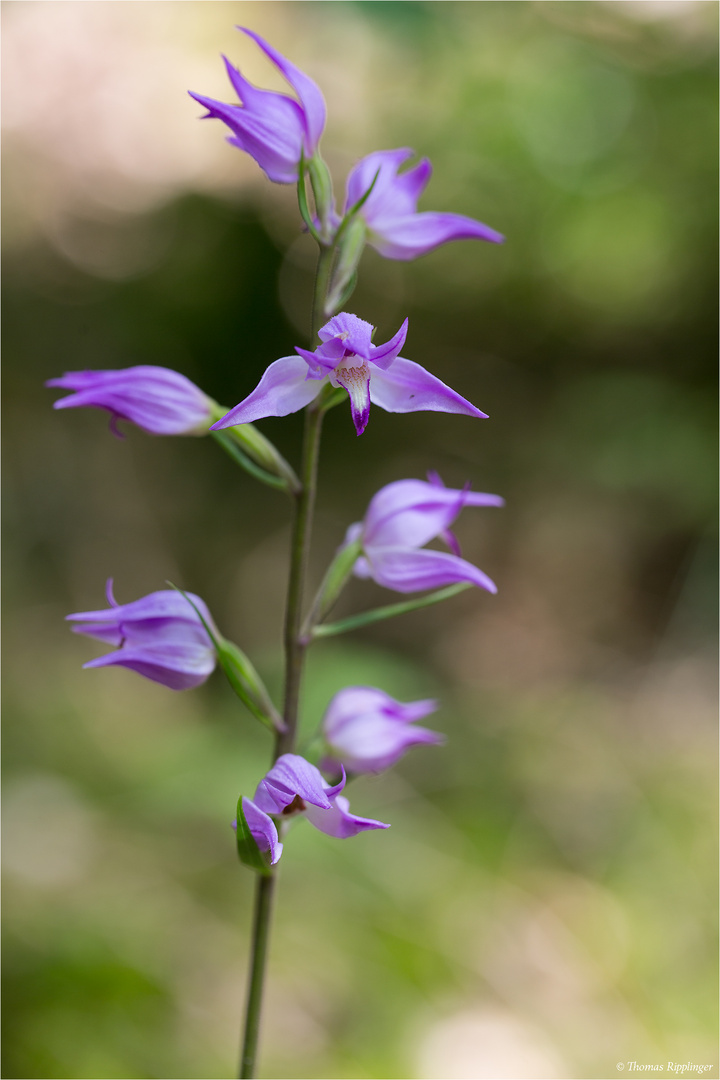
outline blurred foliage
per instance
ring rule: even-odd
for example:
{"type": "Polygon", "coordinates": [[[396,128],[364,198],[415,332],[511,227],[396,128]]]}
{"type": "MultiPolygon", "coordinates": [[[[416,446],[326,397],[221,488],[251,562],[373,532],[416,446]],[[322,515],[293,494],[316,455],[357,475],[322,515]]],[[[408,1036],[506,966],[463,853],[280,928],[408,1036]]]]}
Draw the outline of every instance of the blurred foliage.
{"type": "MultiPolygon", "coordinates": [[[[445,749],[418,748],[393,773],[354,784],[353,807],[394,827],[341,844],[300,825],[286,844],[269,980],[261,1075],[305,1077],[604,1077],[620,1061],[716,1064],[714,714],[716,355],[716,4],[374,2],[166,5],[203,19],[255,25],[325,86],[330,118],[325,150],[336,175],[370,149],[411,144],[437,168],[422,207],[468,213],[505,232],[507,245],[453,244],[409,265],[367,254],[352,308],[388,337],[409,314],[408,353],[492,415],[482,424],[432,413],[395,417],[374,408],[366,435],[356,440],[346,408],[327,417],[312,575],[316,581],[345,531],[381,484],[436,468],[449,484],[503,493],[506,511],[467,511],[457,526],[464,553],[499,582],[499,596],[473,595],[314,648],[305,689],[304,729],[309,735],[333,692],[350,682],[377,685],[403,700],[438,695],[445,749]]],[[[112,574],[121,603],[173,581],[204,596],[224,634],[241,644],[277,692],[288,520],[284,499],[254,483],[204,439],[153,439],[134,429],[119,443],[96,412],[53,413],[42,381],[67,370],[151,363],[176,367],[229,407],[248,392],[269,362],[305,340],[313,268],[309,238],[298,237],[292,190],[245,185],[216,194],[188,189],[135,213],[75,206],[7,248],[4,265],[5,429],[5,1077],[200,1077],[232,1075],[244,989],[252,883],[237,862],[229,824],[239,792],[251,792],[268,763],[267,737],[235,703],[219,675],[193,694],[173,694],[126,671],[81,672],[90,644],[67,633],[63,614],[100,606],[104,579],[112,574]]],[[[262,425],[290,460],[298,460],[300,417],[262,425]]],[[[339,616],[389,599],[383,589],[355,581],[338,607],[339,616]]],[[[12,212],[25,176],[10,154],[5,166],[12,212]]],[[[139,27],[162,4],[131,6],[139,27]]]]}

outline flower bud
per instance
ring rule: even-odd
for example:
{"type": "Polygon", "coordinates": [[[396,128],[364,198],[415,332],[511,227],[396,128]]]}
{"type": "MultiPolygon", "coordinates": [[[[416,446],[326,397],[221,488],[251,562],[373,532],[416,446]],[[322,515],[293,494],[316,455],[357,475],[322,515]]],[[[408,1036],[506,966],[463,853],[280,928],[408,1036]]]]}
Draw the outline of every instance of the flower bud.
{"type": "Polygon", "coordinates": [[[213,402],[193,383],[183,375],[168,368],[145,365],[116,370],[66,372],[61,378],[47,380],[46,386],[73,390],[72,394],[55,402],[54,408],[59,409],[88,406],[105,409],[111,414],[111,430],[119,436],[116,426],[117,420],[128,420],[152,435],[206,435],[213,418],[213,402]]]}
{"type": "Polygon", "coordinates": [[[175,590],[158,591],[122,606],[114,600],[111,578],[107,585],[108,609],[78,613],[67,616],[67,620],[78,623],[72,630],[117,647],[116,651],[83,664],[87,669],[116,665],[127,667],[145,677],[175,690],[184,690],[200,686],[216,667],[217,654],[205,624],[215,633],[212,617],[204,602],[193,594],[183,595],[175,590]]]}

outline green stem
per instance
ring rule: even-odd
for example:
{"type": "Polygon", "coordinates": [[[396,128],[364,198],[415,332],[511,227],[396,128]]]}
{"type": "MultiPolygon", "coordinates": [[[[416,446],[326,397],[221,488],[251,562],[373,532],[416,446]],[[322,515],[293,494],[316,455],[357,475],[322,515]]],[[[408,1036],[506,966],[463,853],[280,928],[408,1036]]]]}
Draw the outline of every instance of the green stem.
{"type": "Polygon", "coordinates": [[[314,344],[319,329],[326,323],[325,304],[329,288],[335,251],[334,246],[321,248],[317,266],[312,317],[312,340],[314,344]]]}
{"type": "MultiPolygon", "coordinates": [[[[310,404],[306,410],[300,490],[295,493],[296,510],[292,537],[284,638],[286,663],[285,678],[284,718],[285,730],[277,732],[273,756],[273,765],[280,755],[294,751],[297,726],[299,700],[305,654],[308,642],[301,633],[303,600],[316,488],[321,429],[326,405],[320,400],[310,404]]],[[[252,955],[240,1076],[242,1080],[254,1077],[262,1001],[262,995],[272,911],[272,902],[276,873],[257,876],[254,920],[252,936],[252,955]]],[[[332,248],[321,247],[318,260],[313,307],[312,326],[313,342],[319,328],[325,321],[324,308],[330,281],[334,253],[332,248]]]]}
{"type": "Polygon", "coordinates": [[[246,1016],[240,1071],[239,1075],[242,1080],[248,1080],[255,1076],[255,1067],[261,1015],[263,985],[266,964],[275,880],[275,875],[257,875],[257,880],[252,940],[252,954],[249,980],[246,1016]]]}
{"type": "Polygon", "coordinates": [[[307,645],[301,634],[303,596],[309,551],[309,545],[315,497],[316,481],[323,410],[312,403],[306,410],[302,479],[302,490],[297,501],[297,509],[291,551],[291,560],[285,628],[285,651],[286,661],[284,714],[285,730],[278,733],[276,738],[275,761],[281,754],[293,751],[297,724],[299,697],[305,653],[307,645]]]}

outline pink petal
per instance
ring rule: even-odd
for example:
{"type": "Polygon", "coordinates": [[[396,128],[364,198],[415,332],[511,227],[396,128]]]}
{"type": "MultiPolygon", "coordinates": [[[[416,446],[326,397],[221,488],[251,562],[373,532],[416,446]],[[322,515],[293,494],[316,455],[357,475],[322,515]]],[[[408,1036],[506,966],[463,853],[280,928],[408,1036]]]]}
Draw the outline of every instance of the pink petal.
{"type": "Polygon", "coordinates": [[[323,342],[329,342],[333,339],[338,338],[343,342],[343,351],[352,352],[366,359],[372,354],[372,339],[373,325],[349,312],[342,312],[335,316],[318,331],[318,335],[323,342]]]}
{"type": "Polygon", "coordinates": [[[323,381],[307,379],[308,369],[306,361],[297,355],[280,358],[267,368],[255,390],[222,418],[212,426],[210,430],[218,430],[239,424],[252,422],[270,416],[284,416],[298,411],[315,398],[323,386],[323,381]]]}
{"type": "Polygon", "coordinates": [[[397,216],[389,214],[374,218],[368,222],[371,231],[368,242],[384,257],[401,260],[411,260],[428,252],[446,242],[465,239],[478,239],[500,244],[505,240],[501,234],[480,222],[466,216],[451,213],[425,212],[397,216]]]}
{"type": "Polygon", "coordinates": [[[371,192],[360,212],[368,223],[372,223],[375,215],[405,215],[414,213],[420,192],[428,182],[431,169],[429,162],[422,162],[398,177],[398,168],[415,154],[411,147],[392,150],[377,151],[360,160],[351,171],[347,179],[345,211],[349,209],[362,198],[378,175],[371,192]]]}
{"type": "Polygon", "coordinates": [[[242,807],[249,829],[261,852],[270,851],[270,865],[276,865],[282,853],[283,845],[279,840],[277,829],[271,818],[256,806],[254,802],[246,797],[242,798],[242,807]]]}
{"type": "Polygon", "coordinates": [[[371,370],[370,399],[373,403],[390,412],[403,413],[419,411],[432,411],[461,414],[482,418],[488,416],[418,364],[398,356],[386,372],[375,367],[371,370]]]}
{"type": "Polygon", "coordinates": [[[358,364],[363,366],[354,367],[348,366],[336,368],[331,381],[347,390],[350,400],[352,417],[358,437],[364,432],[368,422],[370,410],[370,387],[371,373],[365,361],[359,360],[358,364]]]}
{"type": "Polygon", "coordinates": [[[345,785],[345,775],[338,785],[330,786],[324,779],[318,769],[298,754],[283,754],[258,785],[254,798],[255,804],[267,813],[279,813],[298,796],[305,802],[327,810],[331,808],[331,800],[345,785]]]}
{"type": "Polygon", "coordinates": [[[467,582],[496,594],[497,588],[490,578],[470,563],[452,554],[425,549],[418,550],[401,548],[379,548],[373,550],[370,559],[373,579],[382,586],[402,593],[439,588],[458,583],[467,582]]]}
{"type": "Polygon", "coordinates": [[[306,815],[311,823],[318,829],[328,835],[338,838],[348,838],[366,830],[383,829],[389,828],[389,825],[373,819],[366,819],[349,813],[349,801],[341,795],[334,799],[331,808],[326,810],[311,806],[307,808],[306,815]]]}
{"type": "Polygon", "coordinates": [[[406,318],[398,331],[389,341],[382,345],[377,347],[371,345],[369,358],[372,363],[382,370],[386,370],[399,354],[405,342],[408,328],[408,319],[406,318]]]}
{"type": "Polygon", "coordinates": [[[408,479],[394,482],[381,489],[371,500],[365,516],[364,544],[366,548],[396,546],[412,548],[422,546],[437,536],[454,521],[465,503],[464,492],[451,489],[441,488],[421,480],[408,479]]]}
{"type": "Polygon", "coordinates": [[[198,644],[162,641],[155,645],[124,646],[117,651],[84,664],[83,668],[98,668],[108,666],[124,666],[173,690],[182,690],[194,688],[204,683],[215,668],[216,656],[214,649],[198,644]]]}
{"type": "Polygon", "coordinates": [[[322,93],[315,82],[256,33],[244,27],[237,27],[256,42],[295,90],[299,98],[305,116],[308,141],[305,150],[307,156],[313,156],[324,128],[326,116],[326,107],[322,93]]]}

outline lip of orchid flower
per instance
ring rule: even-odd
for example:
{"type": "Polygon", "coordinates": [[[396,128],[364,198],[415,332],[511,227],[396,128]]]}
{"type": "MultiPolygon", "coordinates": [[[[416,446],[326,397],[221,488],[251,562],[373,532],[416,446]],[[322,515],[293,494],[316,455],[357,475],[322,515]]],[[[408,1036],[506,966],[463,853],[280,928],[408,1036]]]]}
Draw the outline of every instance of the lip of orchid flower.
{"type": "Polygon", "coordinates": [[[117,419],[130,421],[150,434],[163,435],[206,434],[212,417],[212,402],[198,387],[182,374],[164,367],[145,365],[116,370],[81,371],[69,372],[58,378],[48,380],[44,385],[75,391],[69,395],[54,402],[54,408],[59,409],[88,406],[105,409],[111,414],[111,430],[119,436],[116,426],[117,419]]]}
{"type": "Polygon", "coordinates": [[[450,527],[464,506],[504,506],[504,501],[500,496],[446,488],[436,473],[430,473],[428,481],[412,480],[396,481],[384,487],[371,499],[363,522],[354,523],[347,531],[345,544],[361,541],[363,553],[355,564],[353,572],[357,577],[374,579],[380,585],[402,593],[439,588],[453,584],[467,582],[495,593],[497,588],[490,578],[479,569],[459,556],[459,547],[450,527]],[[424,545],[439,536],[452,548],[453,553],[426,549],[424,545]]]}
{"type": "Polygon", "coordinates": [[[199,615],[185,597],[191,600],[213,631],[214,623],[207,607],[201,598],[191,593],[184,596],[174,590],[157,591],[125,605],[116,604],[112,589],[112,578],[106,588],[110,608],[67,615],[65,619],[79,624],[72,627],[73,631],[117,647],[117,651],[87,662],[83,668],[95,668],[117,665],[126,667],[145,677],[175,690],[191,689],[204,683],[216,666],[217,654],[199,615]]]}
{"type": "Polygon", "coordinates": [[[326,108],[323,96],[315,82],[256,33],[244,27],[237,27],[255,41],[296,92],[297,100],[285,94],[259,89],[247,81],[238,69],[223,57],[229,78],[242,104],[227,104],[193,92],[188,93],[209,111],[203,119],[216,118],[225,123],[233,133],[226,141],[252,156],[272,182],[289,184],[297,182],[301,157],[308,159],[314,156],[325,125],[326,108]]]}
{"type": "Polygon", "coordinates": [[[378,772],[393,766],[410,746],[423,743],[438,744],[444,742],[444,736],[425,728],[410,725],[437,710],[437,702],[429,699],[402,704],[379,689],[365,686],[346,687],[334,696],[327,707],[322,726],[331,756],[327,764],[339,763],[353,772],[378,772]]]}
{"type": "Polygon", "coordinates": [[[333,317],[318,333],[322,343],[313,352],[296,346],[296,355],[280,358],[267,368],[256,389],[210,429],[215,430],[272,416],[284,416],[299,410],[315,399],[327,383],[347,390],[350,400],[352,418],[359,436],[367,426],[371,402],[389,412],[439,411],[483,418],[488,416],[418,364],[398,356],[406,340],[408,319],[386,344],[376,346],[371,342],[372,325],[345,311],[333,317]]]}
{"type": "Polygon", "coordinates": [[[350,173],[347,180],[345,212],[355,205],[373,185],[369,195],[359,212],[368,229],[368,241],[384,257],[399,260],[410,260],[425,254],[440,245],[450,241],[465,239],[477,239],[497,243],[505,241],[502,234],[472,218],[454,213],[418,212],[417,202],[428,183],[432,172],[431,162],[426,157],[401,173],[400,168],[415,152],[409,148],[373,152],[357,163],[350,173]]]}
{"type": "Polygon", "coordinates": [[[271,862],[277,862],[272,842],[277,841],[277,828],[270,815],[286,818],[301,813],[320,831],[337,838],[348,838],[364,831],[390,828],[388,824],[372,819],[363,818],[350,813],[348,800],[340,794],[346,783],[344,769],[340,782],[334,785],[327,784],[318,769],[298,754],[283,754],[259,784],[252,800],[243,799],[243,809],[250,829],[261,851],[271,851],[271,862]]]}

